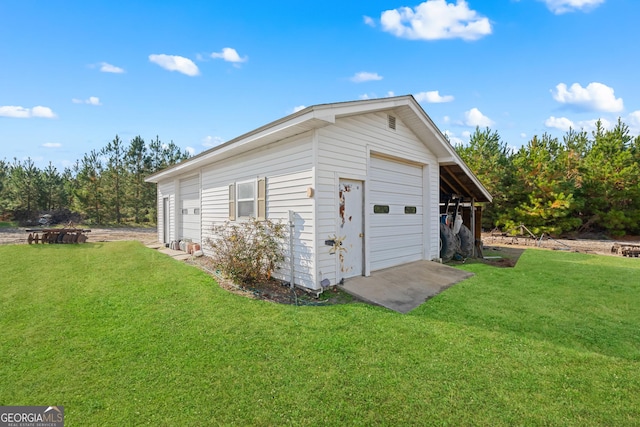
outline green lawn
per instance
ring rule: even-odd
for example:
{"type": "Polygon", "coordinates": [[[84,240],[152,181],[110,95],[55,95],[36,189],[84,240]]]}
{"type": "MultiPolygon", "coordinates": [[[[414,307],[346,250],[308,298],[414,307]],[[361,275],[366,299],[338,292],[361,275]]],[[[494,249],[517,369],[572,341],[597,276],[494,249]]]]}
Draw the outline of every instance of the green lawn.
{"type": "Polygon", "coordinates": [[[477,264],[463,266],[477,274],[406,315],[363,304],[305,307],[277,305],[226,293],[205,273],[133,242],[74,245],[0,245],[0,405],[64,405],[67,426],[154,425],[339,425],[488,425],[639,425],[640,413],[640,260],[532,250],[524,253],[515,269],[503,269],[477,264]]]}

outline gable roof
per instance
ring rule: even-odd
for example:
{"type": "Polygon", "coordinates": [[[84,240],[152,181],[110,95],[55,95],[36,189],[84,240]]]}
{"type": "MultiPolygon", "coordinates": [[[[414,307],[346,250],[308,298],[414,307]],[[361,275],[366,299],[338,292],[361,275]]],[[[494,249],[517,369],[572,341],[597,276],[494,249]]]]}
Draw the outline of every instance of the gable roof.
{"type": "Polygon", "coordinates": [[[145,181],[154,183],[193,171],[214,161],[218,161],[255,148],[334,123],[338,118],[382,111],[393,112],[438,158],[441,176],[445,171],[447,184],[441,178],[441,190],[448,194],[455,194],[473,197],[476,201],[487,202],[492,200],[491,195],[464,163],[446,138],[429,117],[412,95],[394,97],[313,105],[244,134],[179,163],[150,175],[145,181]]]}

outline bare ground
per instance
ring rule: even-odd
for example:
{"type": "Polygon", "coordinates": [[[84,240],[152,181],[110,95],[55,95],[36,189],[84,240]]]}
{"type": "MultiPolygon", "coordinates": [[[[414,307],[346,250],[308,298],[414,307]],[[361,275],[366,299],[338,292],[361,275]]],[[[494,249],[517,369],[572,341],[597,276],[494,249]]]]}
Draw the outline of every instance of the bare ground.
{"type": "Polygon", "coordinates": [[[628,236],[619,240],[579,238],[573,239],[559,239],[545,238],[541,241],[526,237],[494,236],[488,233],[483,233],[482,239],[485,246],[510,247],[526,249],[527,248],[536,248],[594,254],[621,256],[611,252],[612,248],[617,244],[631,244],[640,245],[640,236],[628,236]]]}
{"type": "MultiPolygon", "coordinates": [[[[134,240],[139,241],[145,244],[149,244],[157,241],[157,228],[91,228],[81,227],[92,230],[87,233],[88,238],[88,242],[101,242],[127,240],[134,240]]],[[[29,233],[25,231],[27,228],[0,228],[0,244],[26,244],[29,233]]]]}

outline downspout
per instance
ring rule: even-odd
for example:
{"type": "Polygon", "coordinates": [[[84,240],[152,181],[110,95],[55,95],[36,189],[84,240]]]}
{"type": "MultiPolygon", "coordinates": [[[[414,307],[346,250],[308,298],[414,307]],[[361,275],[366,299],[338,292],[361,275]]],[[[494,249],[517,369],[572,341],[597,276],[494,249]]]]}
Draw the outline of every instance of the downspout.
{"type": "Polygon", "coordinates": [[[295,272],[294,268],[295,264],[294,255],[294,234],[295,222],[294,211],[289,210],[289,226],[290,230],[289,235],[289,242],[290,264],[290,287],[293,291],[294,287],[295,272]]]}

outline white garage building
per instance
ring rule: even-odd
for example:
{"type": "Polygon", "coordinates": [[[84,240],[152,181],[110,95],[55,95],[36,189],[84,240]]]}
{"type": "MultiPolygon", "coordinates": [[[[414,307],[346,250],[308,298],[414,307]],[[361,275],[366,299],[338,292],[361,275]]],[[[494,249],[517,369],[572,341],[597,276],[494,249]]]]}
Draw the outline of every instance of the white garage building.
{"type": "MultiPolygon", "coordinates": [[[[321,289],[321,282],[335,284],[354,276],[368,275],[373,271],[418,260],[439,259],[439,206],[445,192],[461,195],[472,201],[489,202],[492,197],[458,156],[446,139],[412,96],[397,97],[311,106],[211,149],[147,178],[147,182],[158,183],[158,239],[164,243],[180,239],[203,243],[210,234],[212,225],[252,217],[288,221],[292,212],[295,226],[293,230],[295,284],[313,290],[321,289]]],[[[278,272],[282,279],[290,280],[290,257],[278,272]]]]}

